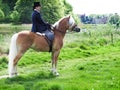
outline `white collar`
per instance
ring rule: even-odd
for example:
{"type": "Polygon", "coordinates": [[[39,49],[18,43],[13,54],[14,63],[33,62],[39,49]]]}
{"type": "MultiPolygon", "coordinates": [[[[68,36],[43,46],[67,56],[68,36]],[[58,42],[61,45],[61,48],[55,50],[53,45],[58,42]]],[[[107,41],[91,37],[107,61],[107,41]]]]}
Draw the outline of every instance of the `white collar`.
{"type": "Polygon", "coordinates": [[[33,10],[36,11],[40,13],[40,11],[36,9],[33,10]]]}

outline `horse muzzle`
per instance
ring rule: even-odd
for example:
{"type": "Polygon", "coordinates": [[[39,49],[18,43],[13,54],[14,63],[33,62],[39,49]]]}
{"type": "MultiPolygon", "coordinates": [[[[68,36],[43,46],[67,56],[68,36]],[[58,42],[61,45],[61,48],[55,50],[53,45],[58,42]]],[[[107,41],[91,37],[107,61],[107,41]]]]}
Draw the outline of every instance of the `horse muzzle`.
{"type": "Polygon", "coordinates": [[[73,31],[78,32],[80,32],[80,28],[79,27],[75,27],[73,31]]]}

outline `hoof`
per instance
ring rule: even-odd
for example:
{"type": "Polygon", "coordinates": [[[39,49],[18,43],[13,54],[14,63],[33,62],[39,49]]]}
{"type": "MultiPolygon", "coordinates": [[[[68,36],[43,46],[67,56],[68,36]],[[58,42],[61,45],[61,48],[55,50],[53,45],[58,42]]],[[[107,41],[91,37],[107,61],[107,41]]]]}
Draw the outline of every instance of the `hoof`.
{"type": "Polygon", "coordinates": [[[53,75],[58,76],[59,76],[59,74],[56,69],[53,69],[51,70],[53,75]]]}
{"type": "Polygon", "coordinates": [[[14,77],[18,75],[17,73],[13,73],[9,75],[9,79],[10,78],[14,77]]]}
{"type": "Polygon", "coordinates": [[[54,74],[52,75],[59,76],[59,73],[57,72],[51,72],[54,74]]]}
{"type": "Polygon", "coordinates": [[[59,76],[59,75],[58,71],[55,75],[58,76],[59,76]]]}

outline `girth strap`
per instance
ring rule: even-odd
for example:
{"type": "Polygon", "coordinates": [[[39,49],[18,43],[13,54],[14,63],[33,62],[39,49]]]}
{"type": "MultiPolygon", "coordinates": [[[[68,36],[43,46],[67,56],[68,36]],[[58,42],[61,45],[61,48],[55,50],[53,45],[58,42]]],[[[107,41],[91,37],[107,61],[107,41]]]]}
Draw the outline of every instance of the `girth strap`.
{"type": "Polygon", "coordinates": [[[49,46],[49,52],[53,51],[52,50],[52,45],[53,41],[49,40],[45,35],[45,38],[49,46]]]}

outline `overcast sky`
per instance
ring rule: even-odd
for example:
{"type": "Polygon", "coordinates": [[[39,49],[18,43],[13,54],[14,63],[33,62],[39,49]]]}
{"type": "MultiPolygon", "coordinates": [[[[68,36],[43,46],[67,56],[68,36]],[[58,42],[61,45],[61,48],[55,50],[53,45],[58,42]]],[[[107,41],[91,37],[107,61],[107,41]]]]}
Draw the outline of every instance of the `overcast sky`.
{"type": "Polygon", "coordinates": [[[69,2],[73,7],[73,9],[74,13],[79,14],[85,14],[83,13],[88,14],[105,14],[114,13],[112,14],[117,13],[120,15],[120,0],[67,0],[67,2],[69,2]]]}

